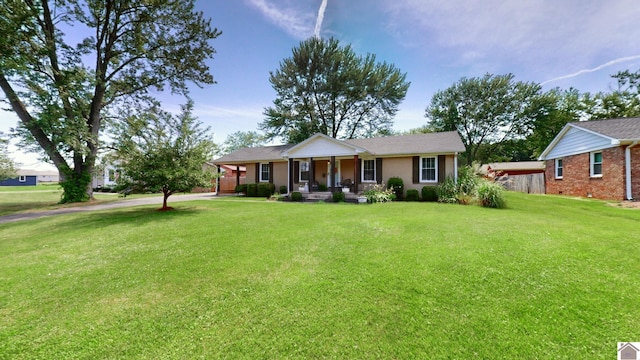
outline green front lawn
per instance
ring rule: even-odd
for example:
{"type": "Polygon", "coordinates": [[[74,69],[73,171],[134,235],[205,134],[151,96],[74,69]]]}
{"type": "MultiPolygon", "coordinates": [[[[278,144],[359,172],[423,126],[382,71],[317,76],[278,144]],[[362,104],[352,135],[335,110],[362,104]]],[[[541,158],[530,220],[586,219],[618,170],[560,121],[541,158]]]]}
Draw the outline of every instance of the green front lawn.
{"type": "MultiPolygon", "coordinates": [[[[0,216],[23,212],[49,210],[64,207],[75,206],[83,206],[115,201],[124,199],[117,193],[108,193],[94,192],[95,201],[78,204],[79,203],[61,205],[59,202],[63,192],[61,187],[57,184],[53,185],[21,186],[4,186],[0,187],[0,216]]],[[[161,194],[134,194],[127,196],[127,199],[140,197],[153,196],[161,196],[161,194]]]]}
{"type": "Polygon", "coordinates": [[[365,205],[233,201],[226,199],[171,204],[179,211],[158,213],[153,206],[102,212],[69,215],[0,225],[0,358],[14,359],[109,358],[248,358],[430,358],[513,358],[518,359],[615,358],[617,341],[640,341],[639,253],[637,247],[640,211],[613,207],[598,201],[509,193],[507,210],[431,203],[400,203],[365,205]]]}

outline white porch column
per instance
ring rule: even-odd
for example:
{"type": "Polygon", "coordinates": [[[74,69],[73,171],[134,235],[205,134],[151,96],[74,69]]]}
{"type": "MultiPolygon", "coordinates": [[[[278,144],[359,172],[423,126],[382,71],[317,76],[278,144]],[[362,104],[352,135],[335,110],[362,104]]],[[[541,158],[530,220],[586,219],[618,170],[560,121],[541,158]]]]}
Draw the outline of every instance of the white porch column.
{"type": "Polygon", "coordinates": [[[637,140],[630,145],[625,148],[625,161],[626,195],[627,200],[633,200],[632,183],[632,176],[631,165],[632,167],[631,158],[631,149],[639,143],[637,140]]]}
{"type": "Polygon", "coordinates": [[[458,152],[454,153],[454,182],[457,183],[458,179],[458,152]]]}

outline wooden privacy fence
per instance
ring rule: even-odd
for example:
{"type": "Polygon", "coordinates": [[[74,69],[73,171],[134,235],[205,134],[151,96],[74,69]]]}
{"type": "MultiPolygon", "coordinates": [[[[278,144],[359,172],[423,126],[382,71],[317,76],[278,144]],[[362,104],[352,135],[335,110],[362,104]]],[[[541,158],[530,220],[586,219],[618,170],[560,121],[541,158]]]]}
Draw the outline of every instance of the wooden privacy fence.
{"type": "Polygon", "coordinates": [[[505,175],[495,180],[502,184],[507,190],[535,194],[545,194],[545,180],[544,173],[534,173],[536,174],[516,175],[505,175]]]}
{"type": "MultiPolygon", "coordinates": [[[[220,185],[220,189],[219,193],[234,193],[237,182],[237,181],[236,177],[221,177],[220,179],[219,177],[220,185]]],[[[240,184],[245,184],[246,182],[246,177],[242,176],[244,177],[240,177],[240,184]]]]}

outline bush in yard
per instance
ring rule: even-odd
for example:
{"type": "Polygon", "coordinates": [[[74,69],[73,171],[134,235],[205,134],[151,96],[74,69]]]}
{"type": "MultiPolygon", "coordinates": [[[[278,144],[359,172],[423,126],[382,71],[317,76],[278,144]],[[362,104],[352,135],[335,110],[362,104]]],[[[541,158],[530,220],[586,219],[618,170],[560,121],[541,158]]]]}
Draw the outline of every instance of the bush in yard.
{"type": "Polygon", "coordinates": [[[235,189],[235,193],[241,193],[246,195],[247,193],[247,184],[239,184],[241,185],[236,185],[235,189]]]}
{"type": "Polygon", "coordinates": [[[286,186],[283,185],[279,187],[279,193],[282,194],[286,194],[287,192],[287,186],[286,186]]]}
{"type": "Polygon", "coordinates": [[[253,183],[251,184],[247,184],[247,189],[246,196],[249,197],[257,197],[258,195],[258,184],[253,183]]]}
{"type": "Polygon", "coordinates": [[[457,186],[453,177],[449,176],[443,182],[436,187],[436,191],[437,197],[439,202],[448,203],[458,203],[458,190],[457,186]]]}
{"type": "Polygon", "coordinates": [[[302,193],[296,191],[291,193],[291,200],[294,201],[298,202],[303,201],[303,198],[302,193]]]}
{"type": "Polygon", "coordinates": [[[380,203],[389,202],[395,199],[395,195],[392,190],[387,188],[382,184],[377,184],[373,185],[369,185],[367,189],[362,194],[367,198],[367,202],[372,203],[380,203]]]}
{"type": "Polygon", "coordinates": [[[404,186],[402,178],[396,177],[392,177],[388,179],[387,184],[387,189],[391,189],[393,191],[395,195],[397,200],[402,200],[403,198],[404,190],[404,186]]]}
{"type": "Polygon", "coordinates": [[[477,194],[480,205],[484,207],[495,208],[506,208],[506,202],[504,196],[504,191],[503,187],[499,184],[494,182],[486,181],[482,181],[479,185],[477,189],[477,194]]]}
{"type": "Polygon", "coordinates": [[[420,200],[419,195],[419,191],[415,189],[408,189],[406,192],[406,196],[405,200],[408,201],[418,201],[420,200]]]}
{"type": "Polygon", "coordinates": [[[271,183],[259,183],[257,189],[257,196],[260,197],[270,197],[275,191],[275,185],[271,183]]]}
{"type": "Polygon", "coordinates": [[[326,185],[324,184],[319,184],[318,187],[318,191],[322,192],[326,192],[328,189],[326,185]]]}
{"type": "Polygon", "coordinates": [[[344,202],[345,200],[345,196],[344,192],[340,191],[337,191],[332,194],[332,198],[333,202],[344,202]]]}
{"type": "Polygon", "coordinates": [[[468,165],[459,169],[458,174],[457,183],[451,175],[447,177],[444,182],[437,186],[436,191],[438,202],[468,204],[473,203],[477,196],[477,189],[480,179],[476,174],[476,168],[468,165]]]}
{"type": "Polygon", "coordinates": [[[437,189],[436,186],[425,186],[421,189],[422,195],[422,199],[423,201],[432,202],[438,201],[437,189]]]}
{"type": "Polygon", "coordinates": [[[458,179],[457,183],[458,191],[459,196],[464,197],[475,197],[478,184],[479,184],[480,178],[476,175],[475,168],[470,166],[464,166],[459,169],[458,174],[458,179]]]}

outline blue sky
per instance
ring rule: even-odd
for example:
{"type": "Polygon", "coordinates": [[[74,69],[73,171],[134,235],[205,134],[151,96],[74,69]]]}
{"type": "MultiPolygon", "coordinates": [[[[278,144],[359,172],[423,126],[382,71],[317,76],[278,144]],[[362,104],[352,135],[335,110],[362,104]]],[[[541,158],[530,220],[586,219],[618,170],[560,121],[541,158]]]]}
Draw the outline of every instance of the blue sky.
{"type": "MultiPolygon", "coordinates": [[[[212,19],[212,25],[224,33],[212,42],[217,52],[209,64],[217,84],[202,89],[194,87],[191,94],[195,102],[195,115],[206,125],[211,127],[215,142],[222,143],[228,134],[238,131],[256,130],[263,117],[262,112],[276,98],[268,80],[269,72],[277,69],[281,60],[291,55],[291,50],[301,41],[318,33],[322,38],[335,37],[345,44],[350,44],[358,54],[374,53],[379,61],[394,63],[401,71],[406,72],[411,85],[395,119],[395,130],[408,130],[425,124],[424,111],[435,91],[447,88],[462,77],[478,77],[486,73],[499,74],[513,73],[518,81],[533,81],[543,84],[545,89],[574,87],[583,92],[607,91],[617,87],[610,75],[624,69],[637,70],[640,66],[640,4],[635,0],[522,0],[518,1],[478,0],[238,0],[197,0],[196,8],[212,19]]],[[[14,115],[1,112],[0,131],[6,131],[17,122],[14,115]]],[[[177,111],[183,99],[162,94],[166,109],[177,111]]],[[[33,161],[14,152],[18,160],[28,165],[33,161]]]]}

